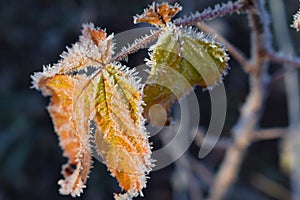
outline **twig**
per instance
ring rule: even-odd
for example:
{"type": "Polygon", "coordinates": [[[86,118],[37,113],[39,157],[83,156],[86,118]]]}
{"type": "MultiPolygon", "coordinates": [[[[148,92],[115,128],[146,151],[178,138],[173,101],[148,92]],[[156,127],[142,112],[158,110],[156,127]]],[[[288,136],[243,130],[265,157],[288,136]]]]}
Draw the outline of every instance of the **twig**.
{"type": "MultiPolygon", "coordinates": [[[[300,101],[299,84],[299,80],[297,72],[295,69],[296,68],[290,69],[292,64],[295,67],[300,67],[300,60],[297,58],[293,59],[284,57],[279,54],[270,54],[271,58],[272,58],[276,61],[282,61],[286,70],[284,74],[285,87],[286,91],[288,111],[289,125],[289,129],[288,133],[284,139],[285,140],[283,144],[285,145],[284,149],[290,149],[282,154],[289,154],[287,155],[282,155],[291,157],[291,177],[292,199],[299,199],[300,191],[300,183],[299,179],[300,177],[299,164],[300,160],[298,154],[299,156],[299,142],[300,110],[300,101]],[[290,73],[285,73],[288,71],[290,73]]],[[[287,24],[285,20],[284,4],[285,3],[281,0],[274,2],[270,3],[270,7],[272,11],[273,21],[279,22],[274,24],[274,32],[279,47],[281,51],[288,55],[295,55],[292,42],[288,33],[287,24]]]]}
{"type": "Polygon", "coordinates": [[[290,67],[287,67],[285,66],[281,68],[276,71],[271,75],[270,82],[271,83],[275,81],[280,79],[280,78],[284,77],[285,74],[289,72],[294,68],[290,67]]]}
{"type": "Polygon", "coordinates": [[[198,28],[203,31],[210,34],[216,34],[216,40],[217,40],[225,45],[229,52],[231,56],[235,58],[237,62],[241,65],[246,73],[249,73],[250,71],[250,64],[245,56],[238,48],[233,45],[223,37],[220,35],[216,33],[217,32],[205,24],[203,23],[197,23],[198,28]]]}
{"type": "Polygon", "coordinates": [[[121,53],[120,53],[111,59],[110,62],[116,62],[120,61],[124,59],[130,54],[131,54],[137,51],[142,48],[143,48],[148,44],[158,38],[160,34],[162,31],[162,29],[159,29],[151,34],[151,35],[143,37],[143,38],[137,40],[131,45],[127,48],[124,48],[121,53]]]}
{"type": "Polygon", "coordinates": [[[271,81],[272,82],[281,78],[287,73],[294,69],[295,68],[300,68],[300,59],[296,57],[287,57],[287,55],[282,55],[281,53],[269,52],[265,55],[267,60],[268,58],[270,61],[282,64],[284,64],[284,66],[272,74],[271,81]]]}
{"type": "Polygon", "coordinates": [[[218,17],[221,17],[236,12],[240,12],[244,10],[246,10],[252,7],[251,3],[248,3],[251,1],[243,0],[239,0],[233,3],[230,1],[225,4],[220,5],[216,5],[213,9],[211,8],[206,9],[202,12],[201,13],[197,12],[187,17],[188,16],[174,20],[174,24],[180,26],[186,26],[195,24],[199,22],[208,21],[218,17]]]}
{"type": "Polygon", "coordinates": [[[257,175],[252,176],[251,180],[250,180],[253,186],[254,187],[265,193],[271,197],[276,198],[274,199],[289,200],[291,199],[291,194],[289,190],[284,187],[273,180],[270,179],[261,174],[257,174],[257,175]]]}
{"type": "Polygon", "coordinates": [[[300,59],[296,57],[288,57],[287,55],[283,55],[279,53],[270,52],[269,51],[266,55],[267,58],[271,61],[292,66],[296,68],[300,68],[300,59]]]}
{"type": "MultiPolygon", "coordinates": [[[[245,0],[239,0],[233,3],[230,1],[225,4],[219,5],[218,3],[213,9],[209,8],[200,13],[198,12],[194,13],[187,17],[187,16],[174,20],[174,24],[178,26],[187,26],[198,23],[199,22],[211,20],[215,18],[224,16],[228,14],[231,14],[235,12],[240,12],[244,10],[250,9],[252,6],[251,1],[245,0]]],[[[122,60],[126,58],[128,55],[133,53],[144,47],[151,42],[159,37],[159,35],[162,31],[162,29],[160,29],[150,35],[140,39],[136,41],[131,45],[127,48],[123,49],[123,51],[111,59],[110,62],[117,62],[122,60]]],[[[243,61],[241,55],[239,61],[243,61]]]]}
{"type": "Polygon", "coordinates": [[[211,186],[213,182],[213,175],[211,171],[204,165],[193,157],[191,156],[189,156],[189,163],[192,170],[199,178],[209,186],[211,186]]]}
{"type": "Polygon", "coordinates": [[[265,80],[268,64],[263,57],[263,53],[270,48],[268,40],[269,39],[268,34],[269,31],[265,19],[266,12],[262,1],[255,2],[255,8],[248,11],[249,20],[252,30],[252,51],[251,60],[253,64],[253,67],[256,73],[250,75],[250,92],[245,103],[242,108],[240,117],[233,129],[234,137],[234,143],[227,151],[225,156],[210,192],[209,197],[210,200],[215,200],[224,199],[227,192],[235,180],[239,171],[241,163],[245,154],[247,147],[251,144],[252,140],[251,141],[252,133],[256,131],[261,114],[263,108],[266,90],[265,80]]]}
{"type": "MultiPolygon", "coordinates": [[[[188,17],[180,18],[176,18],[178,19],[174,20],[174,24],[178,26],[186,26],[198,23],[199,22],[211,20],[217,17],[221,17],[225,15],[234,13],[235,12],[240,12],[247,9],[251,7],[251,4],[246,0],[239,0],[233,3],[229,1],[225,4],[220,5],[216,5],[213,9],[209,8],[200,13],[198,12],[192,14],[188,17]]],[[[140,39],[136,41],[131,45],[127,48],[123,49],[123,51],[111,59],[110,62],[117,62],[122,60],[126,58],[128,55],[133,53],[144,47],[151,42],[159,37],[159,35],[162,31],[162,29],[160,29],[150,35],[140,39]]]]}
{"type": "MultiPolygon", "coordinates": [[[[184,181],[182,182],[186,182],[182,186],[186,188],[187,192],[188,193],[191,200],[201,200],[203,199],[202,194],[201,187],[199,187],[199,183],[196,178],[193,174],[193,171],[191,165],[189,165],[191,157],[188,152],[184,152],[186,153],[180,157],[175,163],[177,173],[182,173],[185,177],[184,181]]],[[[173,182],[177,182],[180,180],[176,180],[173,182]]],[[[180,188],[181,190],[184,188],[180,188]]]]}
{"type": "Polygon", "coordinates": [[[267,52],[271,52],[273,51],[271,47],[271,40],[272,40],[270,32],[268,25],[269,25],[269,18],[266,11],[265,12],[264,4],[264,0],[257,0],[256,3],[257,4],[256,8],[257,10],[252,9],[252,10],[248,12],[248,19],[250,26],[252,30],[251,38],[251,42],[252,46],[251,47],[251,60],[253,63],[254,70],[255,70],[258,77],[264,78],[266,78],[261,74],[266,73],[266,68],[268,67],[264,67],[263,63],[265,63],[265,56],[267,52]]]}
{"type": "Polygon", "coordinates": [[[275,128],[263,129],[254,133],[252,137],[252,141],[254,142],[263,141],[261,140],[266,140],[277,139],[287,135],[288,131],[289,131],[287,127],[286,129],[285,127],[283,128],[275,128]]]}
{"type": "MultiPolygon", "coordinates": [[[[252,133],[251,136],[250,140],[253,142],[257,142],[261,141],[266,140],[278,139],[283,137],[287,135],[289,131],[289,129],[285,127],[278,127],[276,128],[270,128],[258,130],[257,131],[252,133]]],[[[226,150],[229,148],[234,144],[234,140],[232,138],[226,137],[220,137],[214,148],[215,149],[222,150],[226,150]]],[[[204,137],[197,136],[195,142],[200,148],[204,137]]],[[[197,134],[200,135],[201,133],[197,134]]]]}
{"type": "MultiPolygon", "coordinates": [[[[194,140],[196,145],[200,148],[204,140],[204,136],[205,138],[206,136],[206,142],[209,143],[207,142],[211,141],[215,141],[215,138],[214,138],[211,140],[210,139],[210,137],[215,137],[216,136],[211,136],[207,135],[205,136],[205,135],[204,131],[200,128],[199,128],[196,136],[194,140]]],[[[227,138],[223,137],[221,138],[219,138],[217,143],[215,144],[214,148],[218,149],[219,150],[226,150],[233,142],[231,138],[227,138]]],[[[213,144],[206,144],[209,145],[213,145],[213,144]]],[[[214,135],[213,133],[212,135],[214,135]]]]}

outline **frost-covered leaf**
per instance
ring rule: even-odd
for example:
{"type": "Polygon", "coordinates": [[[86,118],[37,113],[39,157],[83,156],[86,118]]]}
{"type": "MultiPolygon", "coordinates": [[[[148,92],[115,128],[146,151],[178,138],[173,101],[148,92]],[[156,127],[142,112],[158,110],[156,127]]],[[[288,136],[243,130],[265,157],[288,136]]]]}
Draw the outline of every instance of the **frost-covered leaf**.
{"type": "Polygon", "coordinates": [[[73,44],[71,48],[67,47],[67,51],[60,55],[62,59],[56,64],[52,66],[43,66],[43,72],[39,72],[35,73],[32,77],[33,81],[33,87],[39,90],[39,86],[45,79],[50,78],[57,74],[71,74],[76,72],[79,70],[85,70],[89,66],[93,66],[97,68],[101,68],[104,64],[109,62],[114,52],[113,51],[114,45],[112,41],[113,35],[107,36],[106,32],[99,28],[95,28],[92,23],[89,24],[83,24],[82,34],[79,38],[79,41],[73,44]]]}
{"type": "Polygon", "coordinates": [[[107,37],[105,31],[94,27],[91,23],[83,26],[82,34],[78,42],[61,55],[62,60],[52,66],[44,67],[43,72],[36,73],[32,76],[34,88],[42,91],[45,96],[51,96],[51,102],[48,108],[56,131],[60,139],[60,144],[69,162],[63,166],[62,174],[65,178],[58,182],[61,194],[69,194],[73,196],[79,196],[85,186],[92,163],[92,152],[90,142],[96,145],[98,152],[102,157],[112,175],[117,178],[121,186],[127,193],[115,196],[116,199],[127,199],[138,195],[146,185],[146,176],[150,171],[152,166],[150,146],[144,124],[142,101],[142,87],[136,78],[134,72],[114,64],[110,64],[113,52],[112,35],[107,37]],[[93,123],[97,128],[93,137],[93,123]]]}
{"type": "Polygon", "coordinates": [[[300,10],[298,10],[297,13],[296,12],[293,16],[293,22],[291,26],[292,27],[296,29],[298,32],[300,29],[300,10]]]}
{"type": "Polygon", "coordinates": [[[202,33],[197,32],[191,28],[186,28],[176,27],[172,25],[168,25],[163,31],[156,44],[150,47],[151,54],[150,59],[147,63],[151,68],[150,74],[148,78],[148,84],[145,86],[144,91],[145,96],[144,100],[146,104],[145,111],[147,119],[148,118],[147,114],[150,107],[155,104],[160,104],[168,110],[172,103],[186,94],[191,90],[193,86],[198,85],[204,88],[210,88],[220,81],[225,73],[227,68],[228,57],[223,46],[217,42],[213,38],[202,33]]]}
{"type": "Polygon", "coordinates": [[[59,137],[61,146],[64,152],[64,156],[68,158],[68,163],[63,166],[62,171],[64,178],[58,182],[61,187],[59,192],[62,194],[69,194],[73,196],[80,196],[84,188],[92,164],[89,141],[88,117],[90,110],[88,101],[85,101],[88,89],[81,95],[83,101],[77,101],[78,97],[77,91],[82,88],[85,83],[84,79],[79,81],[79,77],[72,77],[65,75],[56,75],[50,78],[45,79],[44,83],[39,86],[42,91],[47,91],[48,94],[52,96],[50,105],[47,107],[53,121],[55,130],[59,137]],[[88,108],[80,113],[78,108],[88,108]]]}
{"type": "Polygon", "coordinates": [[[112,55],[113,55],[113,51],[114,45],[112,41],[113,35],[110,35],[107,37],[106,31],[99,28],[95,28],[92,23],[83,25],[82,34],[79,38],[79,40],[77,43],[73,44],[71,48],[67,48],[67,52],[65,52],[61,55],[62,59],[57,65],[56,67],[61,68],[61,72],[69,72],[70,70],[74,71],[75,70],[84,68],[88,66],[101,67],[110,60],[112,55]]]}
{"type": "Polygon", "coordinates": [[[151,152],[147,134],[144,125],[144,121],[142,115],[142,94],[141,85],[139,85],[132,72],[118,66],[110,64],[106,66],[94,80],[97,89],[95,97],[95,106],[96,114],[94,118],[97,128],[95,136],[95,142],[98,152],[102,157],[112,176],[116,177],[122,189],[126,191],[125,196],[116,195],[115,197],[122,198],[126,196],[132,197],[137,196],[146,185],[146,176],[150,171],[152,166],[150,158],[151,152]]]}
{"type": "Polygon", "coordinates": [[[52,118],[55,130],[59,137],[61,146],[64,152],[64,156],[68,157],[68,163],[63,166],[62,173],[64,178],[57,183],[61,186],[60,191],[61,194],[69,194],[73,196],[79,196],[85,186],[91,166],[92,160],[90,146],[90,139],[89,120],[91,115],[93,115],[94,103],[92,103],[94,91],[93,86],[86,72],[89,66],[100,69],[103,67],[103,62],[108,62],[111,57],[113,45],[111,42],[112,36],[107,37],[105,31],[98,28],[95,28],[93,24],[84,24],[82,34],[78,42],[61,55],[62,59],[56,64],[43,68],[43,72],[37,72],[32,76],[33,82],[33,87],[41,91],[46,96],[51,96],[51,101],[48,110],[52,118]],[[80,70],[84,72],[79,73],[80,70]]]}
{"type": "Polygon", "coordinates": [[[182,7],[178,4],[177,3],[173,6],[166,3],[156,4],[158,3],[153,2],[153,4],[149,6],[149,8],[144,10],[144,13],[140,15],[135,16],[134,19],[134,23],[138,23],[145,22],[154,25],[158,26],[165,27],[168,22],[180,11],[182,10],[182,7]]]}

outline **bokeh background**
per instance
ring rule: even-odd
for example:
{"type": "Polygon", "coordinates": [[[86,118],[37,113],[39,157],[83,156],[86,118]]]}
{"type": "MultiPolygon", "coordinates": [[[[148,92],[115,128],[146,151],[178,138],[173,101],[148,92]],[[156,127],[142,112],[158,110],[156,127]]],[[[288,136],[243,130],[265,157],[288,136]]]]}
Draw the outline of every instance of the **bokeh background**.
{"type": "MultiPolygon", "coordinates": [[[[132,18],[136,14],[140,14],[147,5],[153,1],[133,0],[27,0],[22,1],[12,0],[9,1],[0,1],[0,199],[6,200],[19,199],[70,199],[72,198],[59,195],[57,182],[61,177],[60,172],[62,164],[66,162],[58,143],[58,139],[53,129],[52,123],[46,109],[49,99],[44,97],[37,91],[30,89],[31,83],[30,75],[37,71],[41,71],[43,65],[57,62],[61,53],[69,46],[78,40],[82,22],[93,22],[98,26],[106,29],[108,33],[117,33],[145,25],[133,25],[132,18]]],[[[280,140],[273,140],[254,143],[250,148],[244,162],[238,179],[231,194],[231,199],[278,199],[257,189],[255,185],[258,177],[262,176],[279,184],[283,192],[290,190],[290,181],[288,173],[284,173],[279,164],[280,140]]],[[[240,107],[244,101],[248,91],[247,77],[239,65],[232,59],[229,64],[231,69],[225,80],[228,102],[228,111],[223,136],[226,137],[237,119],[240,107]]],[[[234,14],[213,21],[209,24],[216,29],[225,37],[242,50],[245,54],[249,56],[249,30],[246,16],[234,14]]],[[[80,199],[112,199],[113,192],[120,192],[117,182],[111,177],[102,163],[95,161],[86,189],[80,199]]],[[[271,85],[266,107],[261,123],[262,127],[287,126],[286,99],[282,79],[271,85]]],[[[173,186],[176,181],[174,174],[174,164],[150,174],[149,184],[144,191],[145,199],[167,200],[172,199],[189,199],[189,196],[176,197],[173,186]]],[[[178,2],[185,8],[178,16],[206,8],[220,1],[183,0],[178,2]]],[[[200,126],[205,128],[209,122],[209,95],[196,87],[196,92],[200,99],[201,117],[200,126]]],[[[206,157],[200,161],[212,172],[216,171],[225,151],[221,149],[215,149],[206,157]]],[[[286,0],[286,19],[291,23],[293,14],[298,8],[299,1],[294,0],[286,0]]],[[[129,56],[129,66],[141,65],[146,51],[129,56]]],[[[300,35],[290,28],[290,33],[299,56],[300,35]]],[[[189,151],[197,160],[198,146],[193,143],[189,151]]],[[[208,187],[204,185],[202,191],[207,192],[208,187]]],[[[273,65],[271,71],[281,66],[273,65]]]]}

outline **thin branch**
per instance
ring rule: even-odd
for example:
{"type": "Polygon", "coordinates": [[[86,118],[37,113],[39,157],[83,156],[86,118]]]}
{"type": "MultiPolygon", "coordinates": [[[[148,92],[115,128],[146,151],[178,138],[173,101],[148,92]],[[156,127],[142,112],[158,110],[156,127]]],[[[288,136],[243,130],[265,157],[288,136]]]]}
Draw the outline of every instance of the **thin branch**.
{"type": "Polygon", "coordinates": [[[276,62],[282,64],[290,65],[296,68],[300,68],[300,59],[296,57],[288,57],[287,55],[283,55],[280,53],[269,52],[264,56],[267,56],[265,57],[271,61],[276,62]]]}
{"type": "Polygon", "coordinates": [[[272,52],[271,44],[271,40],[272,40],[269,28],[269,18],[267,13],[262,4],[266,3],[265,2],[264,0],[258,0],[257,3],[257,10],[253,10],[249,11],[248,18],[249,24],[252,30],[251,39],[251,44],[252,44],[251,48],[252,52],[251,51],[252,56],[251,60],[254,64],[253,65],[257,74],[257,76],[262,76],[262,73],[266,73],[266,69],[265,69],[263,64],[266,60],[265,59],[265,54],[267,54],[267,52],[272,52]]]}
{"type": "MultiPolygon", "coordinates": [[[[220,150],[225,150],[233,144],[233,140],[230,138],[224,137],[220,137],[222,138],[219,138],[217,143],[215,144],[214,148],[220,150]]],[[[205,132],[201,129],[199,128],[196,136],[194,140],[196,145],[201,148],[201,146],[204,140],[204,137],[206,137],[206,142],[213,141],[215,141],[215,139],[210,140],[209,135],[205,135],[205,132]]],[[[206,144],[209,145],[214,145],[212,144],[206,144]]],[[[210,136],[213,137],[215,136],[210,136]]]]}
{"type": "MultiPolygon", "coordinates": [[[[199,183],[196,178],[193,174],[192,166],[188,163],[191,163],[191,157],[188,152],[185,152],[179,159],[175,161],[176,170],[175,172],[183,174],[186,178],[187,179],[181,180],[183,182],[181,186],[186,188],[186,192],[188,193],[191,200],[201,200],[203,199],[202,194],[201,187],[199,187],[199,183]]],[[[179,181],[178,178],[175,182],[180,185],[178,182],[179,181]]],[[[177,188],[178,189],[180,190],[181,189],[182,191],[182,188],[177,188]]],[[[198,167],[200,166],[198,162],[198,167]]],[[[174,188],[173,189],[177,190],[174,188]]]]}
{"type": "Polygon", "coordinates": [[[124,48],[121,53],[120,53],[111,59],[110,62],[117,62],[122,60],[126,58],[128,55],[133,53],[143,48],[156,39],[157,39],[162,31],[162,29],[160,29],[154,32],[150,35],[149,35],[137,40],[130,45],[129,46],[128,48],[124,48]]]}
{"type": "Polygon", "coordinates": [[[198,28],[203,31],[209,34],[215,34],[216,36],[216,40],[217,40],[225,45],[228,50],[228,51],[232,57],[234,57],[237,62],[242,66],[245,72],[249,73],[250,71],[250,64],[247,59],[245,55],[236,47],[233,45],[223,37],[214,30],[205,24],[203,23],[197,23],[198,28]]]}
{"type": "Polygon", "coordinates": [[[175,20],[174,19],[174,24],[179,26],[181,25],[183,26],[194,25],[199,22],[208,21],[218,17],[221,17],[236,12],[238,13],[244,10],[250,9],[252,7],[251,3],[248,3],[251,1],[243,0],[239,0],[233,3],[230,1],[225,4],[219,5],[215,5],[214,9],[210,8],[206,9],[202,12],[201,13],[197,12],[194,14],[189,15],[191,16],[184,16],[183,18],[179,18],[175,20]]]}
{"type": "Polygon", "coordinates": [[[285,74],[289,72],[293,69],[295,69],[289,65],[290,66],[285,66],[281,68],[274,72],[271,76],[270,83],[271,83],[283,77],[284,77],[285,74]]]}
{"type": "MultiPolygon", "coordinates": [[[[240,12],[244,10],[250,9],[252,6],[251,1],[245,0],[239,0],[233,3],[230,1],[225,4],[220,5],[216,5],[213,9],[209,8],[205,9],[202,13],[197,12],[187,17],[187,16],[174,20],[174,24],[178,26],[187,26],[198,23],[199,22],[211,20],[215,18],[224,16],[236,12],[240,12]]],[[[144,47],[151,42],[159,37],[159,35],[162,31],[162,29],[160,29],[150,35],[135,41],[134,43],[127,48],[124,48],[123,51],[110,60],[110,62],[117,62],[127,58],[128,55],[133,53],[144,47]]],[[[243,61],[241,57],[239,61],[243,61]]]]}
{"type": "MultiPolygon", "coordinates": [[[[299,80],[297,72],[294,68],[291,70],[286,70],[290,73],[284,73],[284,79],[287,99],[287,103],[289,123],[289,131],[285,138],[284,148],[290,150],[284,153],[291,158],[291,168],[290,166],[291,174],[290,174],[292,193],[292,199],[299,199],[300,191],[300,185],[299,176],[300,178],[299,164],[300,160],[298,156],[300,148],[299,147],[299,142],[300,110],[300,105],[299,80]]],[[[281,51],[288,55],[295,55],[295,51],[290,36],[288,32],[288,25],[285,19],[284,4],[283,0],[279,0],[274,3],[270,3],[270,7],[272,11],[273,21],[276,21],[278,23],[274,23],[274,32],[279,47],[281,51]]],[[[298,64],[300,64],[300,60],[297,58],[294,60],[287,58],[283,58],[283,56],[274,54],[272,58],[276,58],[277,61],[284,61],[284,67],[287,69],[291,68],[291,63],[295,64],[294,61],[298,61],[298,64]]],[[[300,65],[293,65],[299,68],[300,65]]]]}
{"type": "Polygon", "coordinates": [[[189,163],[192,170],[200,179],[208,185],[211,186],[213,182],[213,173],[203,164],[194,158],[195,157],[189,156],[189,163]]]}
{"type": "Polygon", "coordinates": [[[289,131],[287,127],[286,129],[285,127],[283,128],[277,128],[263,129],[254,133],[252,136],[253,143],[254,142],[256,142],[264,140],[268,140],[282,138],[280,137],[286,136],[289,131]]]}
{"type": "Polygon", "coordinates": [[[272,62],[278,63],[280,64],[284,64],[284,67],[280,69],[273,73],[272,77],[271,75],[271,81],[269,82],[272,82],[281,78],[287,73],[294,69],[295,68],[300,68],[300,58],[296,57],[289,57],[280,53],[274,52],[266,52],[265,57],[267,59],[272,62]]]}
{"type": "MultiPolygon", "coordinates": [[[[251,140],[253,142],[257,142],[261,141],[266,140],[278,139],[283,137],[286,136],[289,131],[290,130],[286,127],[278,127],[276,128],[269,128],[258,130],[252,133],[250,138],[248,139],[251,140]]],[[[234,140],[232,138],[226,137],[220,137],[214,148],[220,150],[226,150],[234,144],[234,140]]],[[[195,140],[196,143],[200,148],[203,141],[204,137],[205,136],[198,136],[198,135],[202,135],[202,133],[198,133],[196,137],[195,140]]]]}
{"type": "Polygon", "coordinates": [[[263,56],[264,52],[269,50],[270,46],[270,41],[268,23],[265,19],[267,14],[264,8],[264,1],[256,1],[255,9],[248,10],[249,22],[252,29],[252,51],[251,60],[253,64],[253,67],[256,73],[254,74],[250,74],[250,92],[245,103],[242,108],[240,117],[233,129],[234,141],[233,145],[229,147],[220,168],[210,192],[209,197],[210,200],[216,200],[223,199],[231,186],[237,177],[242,161],[248,147],[252,141],[252,135],[258,126],[264,104],[266,93],[266,84],[265,82],[268,65],[263,56]]]}
{"type": "MultiPolygon", "coordinates": [[[[253,7],[252,6],[251,0],[239,0],[233,3],[230,1],[225,4],[220,5],[218,4],[212,9],[213,8],[208,8],[204,10],[204,11],[200,13],[197,11],[196,13],[192,14],[188,17],[186,16],[182,18],[178,18],[174,20],[174,24],[177,26],[187,26],[195,24],[199,22],[211,20],[215,18],[224,16],[236,12],[238,13],[244,10],[247,10],[253,7]]],[[[159,37],[159,35],[162,31],[162,29],[159,29],[150,35],[143,38],[137,40],[127,48],[124,48],[121,53],[120,53],[111,59],[110,62],[117,62],[127,58],[128,55],[133,53],[144,47],[151,42],[159,37]]],[[[241,55],[239,61],[243,61],[241,55]]]]}
{"type": "Polygon", "coordinates": [[[257,174],[257,175],[252,176],[251,180],[252,186],[272,197],[276,199],[289,200],[291,199],[291,192],[287,189],[278,183],[271,179],[261,174],[257,174]]]}

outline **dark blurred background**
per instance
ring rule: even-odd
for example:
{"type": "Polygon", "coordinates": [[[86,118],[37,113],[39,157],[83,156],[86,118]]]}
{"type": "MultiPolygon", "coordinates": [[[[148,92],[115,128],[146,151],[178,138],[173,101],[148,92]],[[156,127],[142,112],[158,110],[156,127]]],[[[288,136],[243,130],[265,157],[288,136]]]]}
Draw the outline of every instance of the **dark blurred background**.
{"type": "MultiPolygon", "coordinates": [[[[66,162],[58,143],[58,139],[53,129],[52,123],[46,109],[49,99],[44,97],[37,91],[30,89],[31,83],[30,75],[34,72],[42,70],[42,65],[55,63],[66,47],[77,41],[81,30],[81,24],[85,22],[93,22],[98,26],[106,29],[108,33],[117,33],[145,25],[134,25],[131,18],[136,14],[140,14],[147,5],[153,2],[149,0],[111,0],[26,0],[22,1],[12,0],[8,1],[0,1],[0,161],[0,199],[72,199],[59,195],[57,182],[61,177],[60,172],[62,164],[66,162]]],[[[253,177],[257,174],[261,174],[277,182],[289,191],[290,184],[288,174],[283,173],[279,165],[279,140],[273,140],[255,143],[251,146],[232,194],[232,199],[275,199],[253,187],[253,177]]],[[[225,86],[227,91],[228,111],[223,136],[227,136],[230,129],[236,121],[238,116],[238,110],[244,101],[248,90],[247,77],[239,65],[232,59],[229,64],[231,69],[225,80],[225,86]]],[[[102,163],[95,161],[93,169],[84,192],[80,199],[112,199],[113,192],[120,192],[117,182],[111,177],[102,163]]],[[[234,44],[249,55],[249,32],[246,16],[234,14],[209,23],[234,44]]],[[[271,85],[269,98],[261,124],[264,127],[287,126],[286,102],[282,79],[277,82],[271,85]]],[[[155,199],[162,200],[175,199],[170,178],[175,166],[172,165],[161,170],[151,173],[148,186],[144,191],[145,199],[155,199]]],[[[184,8],[179,16],[211,6],[220,1],[183,0],[179,2],[184,8]]],[[[206,127],[209,122],[209,98],[208,94],[197,88],[196,90],[201,100],[201,126],[206,127]]],[[[224,152],[220,150],[215,150],[201,161],[213,172],[217,169],[224,152]]],[[[286,0],[287,20],[291,23],[293,14],[298,8],[298,0],[286,0]]],[[[144,53],[129,57],[129,65],[133,66],[142,64],[144,53]]],[[[291,30],[291,35],[295,45],[299,44],[300,35],[291,30]]],[[[196,157],[198,149],[197,145],[191,145],[190,153],[196,157]]],[[[280,67],[274,65],[271,70],[280,67]]],[[[295,48],[298,52],[299,45],[295,48]]]]}

